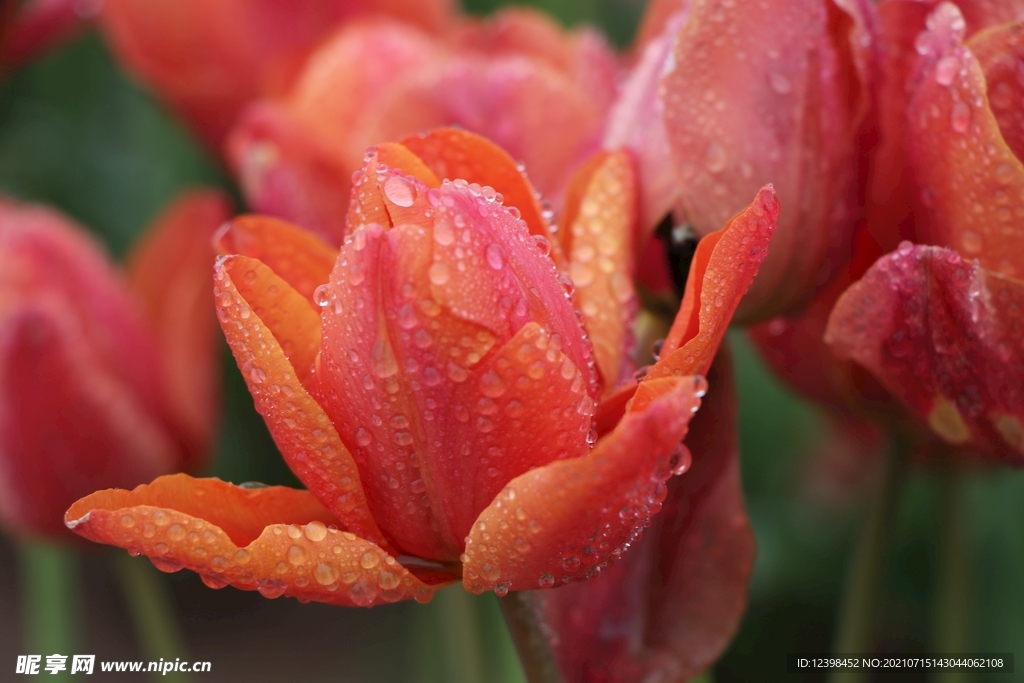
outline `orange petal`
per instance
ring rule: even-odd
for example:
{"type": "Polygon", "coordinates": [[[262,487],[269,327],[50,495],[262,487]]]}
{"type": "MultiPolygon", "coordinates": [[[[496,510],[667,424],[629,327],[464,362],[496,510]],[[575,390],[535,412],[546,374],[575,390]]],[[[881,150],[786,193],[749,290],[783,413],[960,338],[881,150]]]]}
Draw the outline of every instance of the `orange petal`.
{"type": "Polygon", "coordinates": [[[583,680],[599,680],[617,683],[645,680],[671,671],[672,680],[687,680],[709,666],[722,654],[740,623],[747,597],[747,586],[754,559],[754,539],[744,506],[740,480],[736,420],[736,399],[729,360],[720,355],[709,373],[711,389],[691,424],[685,443],[693,455],[693,465],[683,476],[670,480],[663,509],[637,546],[622,560],[592,580],[547,593],[546,614],[560,637],[557,654],[568,681],[577,681],[576,671],[584,674],[583,680]],[[624,626],[611,632],[604,625],[611,620],[624,626]]]}
{"type": "Polygon", "coordinates": [[[577,459],[562,460],[520,475],[510,483],[480,515],[468,536],[463,562],[465,587],[473,592],[515,590],[549,587],[595,575],[617,558],[639,537],[650,517],[660,509],[665,493],[665,481],[672,475],[672,457],[687,429],[692,413],[698,409],[706,383],[700,378],[676,378],[674,389],[650,403],[646,410],[627,414],[613,432],[601,439],[590,453],[577,459]]]}
{"type": "MultiPolygon", "coordinates": [[[[989,105],[1003,139],[1018,160],[1024,159],[1024,109],[1020,105],[1024,95],[1024,86],[1021,82],[1018,66],[1024,59],[1024,23],[1018,22],[989,29],[977,34],[968,41],[967,46],[977,59],[984,75],[989,105]]],[[[1024,17],[1024,8],[1020,13],[1024,17]]]]}
{"type": "Polygon", "coordinates": [[[631,323],[636,303],[632,283],[634,234],[636,199],[635,177],[630,157],[624,152],[599,154],[570,187],[581,185],[578,203],[572,201],[577,193],[570,189],[566,213],[572,216],[559,230],[568,246],[569,275],[575,287],[576,303],[583,316],[584,324],[594,348],[594,355],[606,392],[617,386],[631,366],[623,360],[627,357],[631,323]]]}
{"type": "Polygon", "coordinates": [[[654,379],[663,377],[706,373],[736,309],[765,258],[776,227],[779,214],[779,201],[769,184],[759,192],[750,206],[732,219],[720,230],[705,237],[700,241],[690,269],[682,304],[663,346],[661,358],[648,372],[647,378],[654,379]]]}
{"type": "Polygon", "coordinates": [[[785,208],[773,249],[741,310],[741,317],[762,319],[802,304],[842,265],[857,214],[857,191],[860,135],[871,105],[874,10],[870,2],[835,2],[831,0],[770,0],[753,9],[743,3],[696,1],[676,39],[673,57],[663,79],[666,128],[681,184],[681,198],[690,222],[701,237],[715,230],[747,203],[749,197],[763,184],[772,182],[785,208]]]}
{"type": "Polygon", "coordinates": [[[353,189],[347,217],[348,230],[352,231],[362,226],[374,224],[386,227],[407,223],[420,223],[426,211],[424,204],[426,189],[440,187],[441,181],[427,165],[407,147],[398,143],[383,143],[367,150],[363,165],[353,176],[353,189]]]}
{"type": "Polygon", "coordinates": [[[918,186],[921,211],[927,218],[919,221],[920,241],[948,246],[971,258],[978,258],[984,268],[1016,278],[1024,277],[1024,231],[1019,230],[1021,197],[1024,192],[1024,165],[1007,145],[987,99],[985,77],[977,58],[962,43],[964,19],[954,5],[945,2],[928,17],[930,28],[921,34],[917,43],[922,54],[916,86],[912,91],[908,112],[908,141],[911,168],[918,186]]]}
{"type": "MultiPolygon", "coordinates": [[[[537,193],[520,167],[506,151],[484,137],[461,129],[442,128],[405,138],[401,142],[418,156],[441,178],[453,180],[463,179],[469,182],[491,187],[503,196],[504,206],[516,208],[527,225],[531,234],[551,239],[550,225],[544,217],[537,193]]],[[[552,254],[557,264],[561,255],[558,245],[552,243],[552,254]]]]}
{"type": "Polygon", "coordinates": [[[214,254],[209,242],[215,231],[229,216],[231,211],[227,198],[222,193],[211,191],[193,191],[181,195],[161,214],[128,256],[127,269],[131,287],[140,297],[157,336],[163,363],[162,371],[168,397],[168,405],[185,434],[190,457],[183,465],[184,470],[193,470],[209,451],[219,410],[219,344],[209,280],[214,254]]]}
{"type": "Polygon", "coordinates": [[[315,306],[314,291],[320,285],[326,283],[338,255],[338,250],[330,246],[310,232],[299,228],[287,222],[267,216],[246,215],[237,217],[224,226],[216,235],[214,246],[220,255],[237,254],[260,260],[315,306]]]}
{"type": "Polygon", "coordinates": [[[976,262],[968,263],[950,249],[902,244],[897,251],[882,258],[837,301],[824,338],[838,356],[858,361],[946,442],[963,449],[977,448],[1001,460],[1021,464],[1024,460],[1024,283],[985,270],[976,262]]]}
{"type": "Polygon", "coordinates": [[[220,588],[229,585],[245,590],[257,590],[266,597],[275,598],[281,595],[345,606],[369,606],[413,598],[426,603],[435,588],[419,580],[381,547],[333,526],[337,521],[309,492],[276,486],[253,489],[235,486],[216,479],[193,479],[182,474],[166,476],[132,490],[102,490],[77,501],[65,514],[66,526],[90,540],[114,545],[148,557],[162,571],[175,571],[186,568],[198,573],[209,587],[220,588]]]}
{"type": "Polygon", "coordinates": [[[368,508],[355,462],[325,413],[300,381],[299,370],[293,366],[283,348],[290,344],[292,353],[308,365],[314,342],[319,343],[319,320],[304,298],[259,262],[242,256],[232,256],[220,262],[215,271],[215,291],[222,328],[260,413],[264,415],[269,430],[290,468],[350,531],[381,545],[386,543],[368,508]]]}

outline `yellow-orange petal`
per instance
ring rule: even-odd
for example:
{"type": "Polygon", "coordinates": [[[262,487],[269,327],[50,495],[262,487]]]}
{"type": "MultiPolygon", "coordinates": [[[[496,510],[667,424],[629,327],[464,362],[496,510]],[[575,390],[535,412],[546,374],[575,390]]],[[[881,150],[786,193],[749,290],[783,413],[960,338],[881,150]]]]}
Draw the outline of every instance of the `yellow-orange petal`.
{"type": "Polygon", "coordinates": [[[222,193],[213,191],[193,191],[182,194],[161,214],[129,255],[127,269],[130,285],[141,300],[158,343],[168,407],[187,438],[188,460],[182,464],[185,470],[193,470],[209,451],[219,410],[219,362],[220,358],[209,276],[214,257],[210,242],[212,235],[231,213],[229,202],[222,193]]]}
{"type": "Polygon", "coordinates": [[[234,218],[215,235],[214,246],[217,252],[222,255],[237,254],[260,260],[315,306],[314,294],[316,287],[327,282],[339,252],[315,235],[286,221],[264,215],[245,215],[234,218]]]}
{"type": "Polygon", "coordinates": [[[922,242],[952,247],[968,258],[978,258],[984,268],[1015,278],[1024,277],[1024,231],[1020,230],[1022,194],[1024,190],[1024,165],[1006,143],[987,98],[985,76],[975,55],[962,44],[964,19],[955,5],[945,2],[928,17],[928,28],[916,41],[923,53],[917,81],[909,102],[907,127],[909,158],[924,219],[917,219],[922,242]]]}
{"type": "Polygon", "coordinates": [[[629,367],[625,361],[630,341],[630,327],[635,307],[635,292],[632,285],[634,228],[636,217],[636,193],[634,169],[628,153],[620,151],[614,153],[600,152],[571,183],[565,211],[569,217],[559,229],[567,248],[569,276],[575,287],[576,303],[583,316],[584,326],[593,345],[595,360],[603,381],[603,390],[607,392],[615,388],[629,367]]]}
{"type": "MultiPolygon", "coordinates": [[[[402,143],[420,157],[439,177],[452,180],[463,179],[469,182],[491,187],[503,196],[503,204],[507,207],[515,207],[533,235],[551,239],[551,230],[538,199],[538,194],[521,168],[506,151],[486,138],[462,129],[450,128],[441,128],[429,132],[403,138],[402,143]]],[[[557,244],[552,243],[552,256],[557,265],[562,255],[557,244]]]]}
{"type": "Polygon", "coordinates": [[[601,439],[590,453],[580,458],[558,461],[516,477],[479,516],[468,537],[463,559],[464,587],[474,592],[516,590],[549,587],[593,576],[618,557],[640,536],[648,519],[660,509],[665,492],[664,482],[673,474],[672,456],[686,432],[690,418],[699,406],[706,384],[702,378],[672,378],[676,388],[651,402],[644,411],[628,413],[611,433],[601,439]]]}
{"type": "Polygon", "coordinates": [[[285,460],[296,475],[341,522],[349,531],[382,545],[386,543],[368,508],[356,463],[328,417],[300,381],[299,375],[283,348],[287,338],[279,340],[273,330],[287,329],[283,322],[296,318],[302,326],[309,324],[308,315],[317,316],[293,289],[256,261],[239,255],[223,260],[215,269],[215,291],[221,325],[254,400],[285,460]],[[277,287],[282,301],[273,300],[270,308],[264,309],[260,299],[246,300],[235,280],[254,279],[247,292],[251,295],[266,296],[271,286],[277,287]],[[290,309],[291,318],[275,318],[273,329],[260,316],[275,315],[272,303],[279,303],[278,310],[290,309]]]}
{"type": "Polygon", "coordinates": [[[192,570],[199,574],[207,585],[215,589],[230,585],[243,590],[257,590],[267,598],[286,596],[346,606],[368,606],[414,598],[422,602],[430,600],[434,587],[422,582],[379,546],[352,533],[334,528],[337,521],[310,492],[283,487],[243,488],[215,479],[196,479],[180,474],[165,476],[131,491],[115,489],[96,492],[76,502],[65,514],[66,526],[88,539],[121,547],[133,554],[144,554],[162,571],[192,570]]]}
{"type": "Polygon", "coordinates": [[[772,186],[768,185],[761,189],[749,207],[734,217],[720,230],[707,236],[700,241],[691,266],[682,304],[663,346],[661,358],[650,370],[646,378],[653,379],[664,377],[706,373],[731,320],[733,313],[746,292],[766,255],[776,227],[780,208],[772,186]]]}
{"type": "Polygon", "coordinates": [[[353,186],[347,219],[348,232],[366,225],[375,224],[386,227],[408,223],[419,223],[423,221],[425,195],[423,191],[416,192],[416,185],[424,189],[440,187],[441,181],[434,171],[406,146],[398,143],[382,143],[367,150],[363,165],[352,177],[353,186]]]}

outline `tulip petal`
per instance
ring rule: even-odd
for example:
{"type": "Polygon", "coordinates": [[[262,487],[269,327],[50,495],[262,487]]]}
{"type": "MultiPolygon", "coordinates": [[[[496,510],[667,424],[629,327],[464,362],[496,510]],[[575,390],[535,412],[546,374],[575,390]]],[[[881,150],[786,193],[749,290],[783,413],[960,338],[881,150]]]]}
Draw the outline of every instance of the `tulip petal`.
{"type": "Polygon", "coordinates": [[[670,481],[664,507],[642,540],[620,561],[593,580],[568,586],[547,593],[546,613],[559,636],[558,656],[568,683],[599,680],[615,683],[655,679],[658,672],[666,680],[688,680],[713,663],[722,653],[738,627],[746,603],[747,585],[754,559],[754,539],[744,506],[740,479],[736,422],[736,398],[727,354],[719,355],[708,376],[711,388],[684,441],[694,457],[692,466],[684,475],[670,481]],[[610,629],[605,626],[612,621],[622,627],[610,629]]]}
{"type": "Polygon", "coordinates": [[[64,508],[79,497],[106,485],[132,486],[177,468],[179,449],[158,417],[149,412],[132,385],[108,369],[92,345],[73,308],[49,297],[40,296],[0,310],[0,445],[0,509],[3,519],[16,529],[36,531],[58,536],[66,535],[60,524],[64,508]]]}
{"type": "Polygon", "coordinates": [[[575,459],[558,461],[514,478],[477,519],[467,540],[463,563],[465,588],[478,593],[487,590],[518,590],[558,585],[592,576],[622,554],[641,534],[647,521],[660,509],[667,479],[671,476],[671,459],[707,386],[702,378],[670,378],[674,388],[651,402],[643,411],[627,413],[615,430],[600,440],[589,454],[575,459]]]}
{"type": "Polygon", "coordinates": [[[636,305],[632,279],[636,196],[635,177],[630,158],[625,152],[599,154],[571,184],[560,235],[566,242],[569,264],[569,275],[575,287],[575,299],[594,349],[594,356],[606,392],[618,385],[631,367],[625,360],[629,350],[630,328],[636,305]]]}
{"type": "Polygon", "coordinates": [[[776,229],[780,208],[772,186],[768,185],[759,192],[749,207],[733,218],[720,230],[707,236],[700,241],[690,269],[682,304],[663,346],[661,359],[649,370],[647,378],[653,379],[674,375],[705,374],[726,331],[733,314],[765,259],[776,229]]]}
{"type": "Polygon", "coordinates": [[[441,182],[437,175],[417,156],[408,148],[398,143],[383,143],[367,150],[362,168],[352,176],[353,189],[349,206],[347,222],[349,232],[364,225],[377,224],[385,227],[407,223],[420,223],[427,212],[425,189],[439,187],[441,182]]]}
{"type": "Polygon", "coordinates": [[[974,36],[968,41],[967,46],[977,59],[984,75],[989,105],[1003,140],[1019,161],[1024,158],[1024,108],[1020,105],[1024,97],[1024,87],[1018,66],[1024,59],[1024,23],[1018,22],[989,29],[974,36]]]}
{"type": "Polygon", "coordinates": [[[895,252],[882,258],[837,301],[824,338],[838,356],[851,358],[870,370],[880,382],[938,434],[953,446],[980,448],[1002,460],[1024,464],[1024,390],[1019,379],[1024,376],[1024,282],[1006,278],[963,260],[955,251],[937,247],[913,246],[906,242],[895,252]]]}
{"type": "Polygon", "coordinates": [[[185,568],[197,572],[208,586],[218,588],[230,585],[243,590],[256,590],[271,599],[280,595],[344,606],[369,606],[414,598],[423,602],[429,601],[434,587],[422,582],[382,548],[354,534],[334,528],[335,519],[310,492],[281,487],[243,488],[215,479],[194,479],[181,474],[166,476],[132,490],[101,490],[76,502],[65,516],[68,528],[91,540],[124,548],[135,554],[145,554],[162,571],[175,571],[185,568]]]}
{"type": "MultiPolygon", "coordinates": [[[[643,41],[644,48],[639,61],[633,68],[608,116],[602,144],[605,149],[614,150],[627,147],[633,155],[638,174],[639,204],[638,246],[643,247],[657,225],[674,207],[679,197],[680,185],[672,155],[664,118],[664,108],[661,96],[661,77],[666,63],[673,51],[675,37],[689,14],[684,11],[672,17],[663,35],[654,36],[652,42],[643,41]]],[[[675,5],[690,4],[672,0],[651,6],[660,8],[670,4],[675,5]]],[[[645,25],[655,15],[650,7],[645,16],[645,25]]]]}
{"type": "MultiPolygon", "coordinates": [[[[486,502],[452,492],[467,490],[467,480],[490,490],[494,482],[476,480],[490,470],[477,464],[491,446],[509,450],[508,460],[495,459],[495,473],[518,474],[524,468],[559,457],[559,450],[575,456],[585,443],[593,394],[589,348],[552,263],[539,252],[524,224],[486,192],[459,181],[430,190],[408,177],[381,169],[384,195],[392,182],[402,183],[395,195],[406,208],[420,207],[421,218],[387,229],[373,224],[356,230],[347,240],[331,280],[331,305],[325,309],[322,366],[318,395],[358,462],[374,516],[403,552],[443,561],[456,559],[469,526],[486,502]],[[550,340],[542,359],[527,353],[529,362],[510,365],[509,372],[537,367],[541,374],[561,373],[562,381],[551,381],[551,403],[543,403],[544,417],[554,424],[531,427],[553,438],[533,455],[507,445],[511,437],[502,431],[501,445],[494,441],[507,417],[479,413],[482,397],[500,407],[487,393],[498,385],[480,386],[507,346],[530,322],[540,323],[545,331],[527,340],[537,345],[550,340]],[[341,313],[356,311],[355,320],[341,313]]],[[[510,404],[519,389],[507,389],[510,404]]],[[[537,386],[528,375],[524,378],[536,392],[537,386]]]]}
{"type": "Polygon", "coordinates": [[[339,252],[310,232],[299,228],[287,222],[267,216],[245,215],[233,219],[216,234],[214,247],[220,255],[239,254],[260,261],[315,306],[314,292],[318,285],[326,284],[339,252]]]}
{"type": "Polygon", "coordinates": [[[268,428],[289,467],[342,523],[348,530],[381,545],[387,545],[366,503],[355,461],[327,416],[300,381],[300,371],[308,374],[311,357],[319,343],[319,321],[316,314],[302,296],[260,262],[241,256],[231,256],[221,261],[215,269],[215,292],[222,328],[260,413],[265,416],[268,428]],[[295,368],[284,349],[291,345],[290,354],[303,364],[295,368]]]}
{"type": "Polygon", "coordinates": [[[984,268],[1016,278],[1024,277],[1024,233],[1019,228],[1022,194],[1024,190],[1024,165],[1006,144],[986,97],[985,76],[975,56],[962,43],[965,21],[955,6],[944,2],[929,17],[928,28],[917,40],[922,56],[908,111],[908,142],[911,168],[918,186],[918,196],[927,220],[919,221],[919,231],[927,230],[921,241],[952,247],[971,258],[977,257],[984,268]]]}
{"type": "MultiPolygon", "coordinates": [[[[504,197],[503,204],[508,207],[514,207],[519,211],[531,234],[549,239],[551,235],[550,225],[544,217],[537,193],[522,170],[505,150],[483,137],[464,130],[452,128],[442,128],[403,139],[402,143],[424,161],[438,177],[449,179],[463,179],[469,182],[491,187],[504,197]]],[[[552,244],[552,254],[557,264],[561,254],[556,245],[552,244]]]]}
{"type": "Polygon", "coordinates": [[[769,0],[753,10],[744,3],[727,4],[713,0],[695,0],[676,40],[673,56],[663,78],[665,122],[678,174],[686,217],[700,236],[709,234],[745,205],[748,197],[767,181],[773,183],[785,207],[773,250],[740,313],[742,318],[764,317],[804,303],[842,263],[856,219],[860,128],[869,113],[870,90],[869,59],[862,53],[872,40],[871,3],[824,0],[769,0]]]}
{"type": "Polygon", "coordinates": [[[1024,19],[1024,0],[958,0],[957,5],[960,9],[966,21],[967,29],[967,35],[970,36],[986,28],[1024,19]]]}
{"type": "Polygon", "coordinates": [[[190,459],[181,464],[184,470],[193,470],[210,449],[219,408],[219,343],[209,281],[214,254],[209,242],[214,232],[231,214],[226,196],[214,191],[194,191],[182,195],[165,210],[129,255],[127,269],[131,287],[141,298],[160,345],[169,408],[184,431],[190,459]]]}

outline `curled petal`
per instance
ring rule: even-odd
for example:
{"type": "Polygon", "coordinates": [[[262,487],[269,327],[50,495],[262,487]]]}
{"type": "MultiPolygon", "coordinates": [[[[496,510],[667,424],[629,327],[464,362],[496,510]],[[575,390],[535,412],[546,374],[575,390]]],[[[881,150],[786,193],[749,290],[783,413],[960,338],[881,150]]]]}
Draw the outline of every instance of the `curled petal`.
{"type": "Polygon", "coordinates": [[[232,256],[221,261],[216,270],[215,291],[221,325],[260,413],[264,415],[270,432],[289,467],[348,530],[381,545],[387,545],[368,508],[355,461],[328,418],[299,379],[306,377],[319,344],[320,328],[318,316],[301,295],[259,262],[242,256],[232,256]],[[296,359],[297,367],[289,359],[289,352],[296,359]]]}
{"type": "Polygon", "coordinates": [[[477,593],[487,590],[518,590],[553,586],[593,576],[618,557],[638,538],[649,518],[659,510],[665,494],[665,481],[672,475],[671,457],[682,439],[706,385],[702,378],[672,378],[673,388],[650,403],[645,410],[630,413],[584,457],[556,462],[530,471],[514,479],[479,516],[468,537],[463,560],[465,588],[477,593]]]}
{"type": "Polygon", "coordinates": [[[90,540],[114,545],[148,557],[163,571],[189,569],[198,573],[209,587],[220,588],[229,585],[245,590],[257,590],[266,597],[287,596],[345,606],[368,606],[414,598],[423,602],[429,601],[434,587],[421,581],[380,547],[349,532],[335,529],[336,519],[309,492],[282,487],[244,488],[215,479],[193,479],[184,475],[169,475],[132,490],[102,490],[77,501],[64,517],[69,528],[90,540]]]}
{"type": "Polygon", "coordinates": [[[176,469],[181,454],[164,424],[139,399],[134,387],[106,368],[77,319],[77,312],[65,302],[42,298],[0,310],[0,514],[12,528],[59,536],[67,534],[60,524],[63,510],[78,497],[105,486],[131,486],[176,469]]]}
{"type": "Polygon", "coordinates": [[[764,183],[772,182],[786,208],[772,252],[740,313],[742,318],[763,317],[804,303],[842,263],[856,215],[860,132],[870,109],[870,70],[862,46],[872,40],[871,4],[825,0],[771,0],[755,9],[743,3],[695,0],[676,40],[673,56],[663,78],[665,123],[680,182],[686,216],[700,236],[717,229],[764,183]]]}
{"type": "Polygon", "coordinates": [[[248,215],[238,217],[229,222],[215,235],[214,247],[220,255],[238,254],[261,261],[315,306],[314,293],[317,287],[326,283],[339,252],[308,231],[299,228],[287,222],[267,216],[248,215]]]}
{"type": "Polygon", "coordinates": [[[779,202],[771,185],[761,189],[749,207],[731,219],[723,228],[701,240],[692,262],[682,304],[662,348],[661,358],[651,369],[647,376],[652,379],[668,376],[706,373],[736,309],[758,271],[768,252],[768,243],[772,242],[779,216],[779,202]]]}
{"type": "Polygon", "coordinates": [[[708,375],[711,388],[700,411],[692,421],[685,441],[694,462],[685,474],[670,481],[662,512],[627,556],[593,580],[564,587],[547,594],[546,612],[559,635],[558,656],[569,683],[597,680],[621,683],[652,678],[657,672],[671,680],[687,680],[714,662],[722,653],[738,627],[746,603],[747,585],[754,559],[754,539],[744,507],[739,472],[735,393],[729,359],[721,354],[708,375]],[[618,628],[606,628],[613,621],[618,628]]]}
{"type": "Polygon", "coordinates": [[[1024,462],[1024,356],[1022,312],[1024,305],[1024,283],[1004,277],[966,262],[954,250],[905,244],[879,261],[837,301],[824,338],[837,355],[854,359],[873,373],[877,379],[948,443],[964,448],[979,448],[1000,459],[1018,463],[1024,462]]]}
{"type": "Polygon", "coordinates": [[[632,285],[633,253],[636,195],[635,177],[630,157],[624,152],[600,154],[579,174],[570,187],[560,232],[569,260],[568,272],[575,288],[576,303],[583,316],[584,326],[593,345],[595,359],[606,392],[615,387],[630,368],[625,361],[630,341],[629,330],[635,307],[635,293],[632,285]]]}
{"type": "MultiPolygon", "coordinates": [[[[521,168],[506,151],[484,137],[457,128],[441,128],[430,132],[408,137],[401,142],[428,165],[439,178],[463,179],[469,182],[491,187],[503,196],[505,206],[517,208],[532,235],[550,238],[551,228],[544,216],[537,193],[521,168]]],[[[552,243],[552,254],[558,264],[561,254],[557,244],[552,243]]]]}
{"type": "Polygon", "coordinates": [[[192,470],[206,454],[211,445],[219,403],[219,360],[218,341],[209,276],[214,257],[210,242],[215,230],[227,219],[231,211],[226,197],[214,191],[193,191],[182,195],[165,210],[129,255],[127,267],[130,286],[141,299],[159,344],[169,408],[186,435],[190,459],[182,464],[185,470],[192,470]]]}
{"type": "MultiPolygon", "coordinates": [[[[929,16],[928,29],[919,36],[918,43],[922,56],[908,108],[908,143],[911,167],[918,187],[918,198],[926,218],[918,227],[922,241],[951,247],[970,258],[978,258],[984,268],[1016,278],[1024,277],[1024,233],[1019,229],[1021,196],[1024,191],[1024,165],[1005,141],[986,96],[985,74],[973,53],[963,45],[964,19],[952,3],[943,3],[929,16]]],[[[978,40],[1008,40],[1010,36],[989,33],[978,40]]]]}

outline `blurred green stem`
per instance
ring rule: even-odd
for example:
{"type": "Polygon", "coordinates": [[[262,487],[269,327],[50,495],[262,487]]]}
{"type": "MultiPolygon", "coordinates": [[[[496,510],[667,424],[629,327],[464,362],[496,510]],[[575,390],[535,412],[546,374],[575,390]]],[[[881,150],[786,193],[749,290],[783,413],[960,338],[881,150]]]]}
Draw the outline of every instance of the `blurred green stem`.
{"type": "MultiPolygon", "coordinates": [[[[933,606],[932,651],[940,655],[966,653],[969,647],[970,595],[970,568],[969,525],[966,472],[951,465],[941,472],[939,503],[939,551],[935,588],[935,602],[933,606]]],[[[935,672],[933,680],[937,683],[963,683],[972,679],[966,669],[935,672]]]]}
{"type": "Polygon", "coordinates": [[[464,683],[485,683],[481,654],[480,621],[473,595],[469,594],[459,585],[437,593],[434,599],[438,617],[440,634],[443,641],[442,648],[446,680],[464,683]]]}
{"type": "Polygon", "coordinates": [[[47,679],[57,681],[70,680],[71,655],[78,653],[80,622],[79,584],[77,578],[78,563],[74,552],[59,544],[40,541],[24,541],[19,547],[22,574],[23,600],[23,615],[25,626],[25,654],[41,655],[40,672],[45,674],[46,655],[59,654],[67,656],[66,670],[56,676],[46,674],[47,679]]]}
{"type": "MultiPolygon", "coordinates": [[[[158,571],[147,560],[131,557],[121,551],[115,555],[114,562],[131,616],[145,657],[150,661],[164,660],[172,662],[176,660],[189,661],[187,650],[178,622],[175,608],[158,571]]],[[[170,683],[185,683],[191,679],[186,673],[172,671],[160,676],[160,680],[170,683]]]]}
{"type": "MultiPolygon", "coordinates": [[[[878,489],[870,502],[847,573],[846,584],[833,646],[834,654],[868,654],[872,650],[878,616],[883,599],[884,577],[891,537],[905,481],[909,447],[908,440],[896,430],[891,433],[890,449],[884,462],[878,489]]],[[[830,683],[860,683],[870,679],[868,671],[834,671],[829,678],[830,683]]]]}
{"type": "Polygon", "coordinates": [[[499,600],[510,633],[529,683],[563,683],[562,676],[549,640],[542,627],[533,591],[518,591],[509,594],[499,600]]]}

